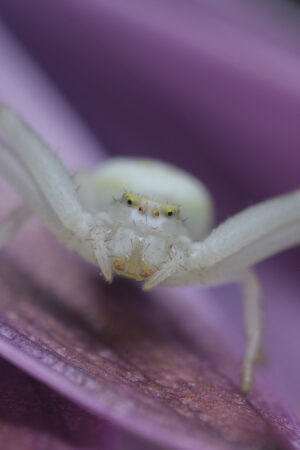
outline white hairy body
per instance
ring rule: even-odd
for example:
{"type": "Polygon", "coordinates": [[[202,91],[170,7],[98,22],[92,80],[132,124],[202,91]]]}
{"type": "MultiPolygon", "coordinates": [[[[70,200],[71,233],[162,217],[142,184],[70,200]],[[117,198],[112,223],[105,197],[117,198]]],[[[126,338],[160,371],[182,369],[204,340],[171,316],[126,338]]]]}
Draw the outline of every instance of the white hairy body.
{"type": "Polygon", "coordinates": [[[248,393],[253,381],[253,367],[260,350],[262,325],[260,285],[251,267],[257,262],[286,248],[300,244],[300,191],[269,200],[247,209],[231,218],[209,233],[213,211],[211,199],[207,190],[197,179],[182,171],[159,161],[132,159],[117,159],[109,160],[94,172],[70,176],[57,157],[51,150],[21,118],[6,106],[0,104],[0,132],[6,142],[0,140],[0,173],[22,197],[23,201],[0,225],[0,246],[4,244],[34,211],[45,226],[68,248],[76,251],[86,260],[98,266],[107,281],[112,281],[114,274],[122,275],[138,281],[144,281],[143,289],[150,289],[160,284],[179,285],[193,284],[212,285],[236,282],[242,284],[245,310],[245,326],[248,339],[243,359],[241,374],[241,390],[248,393]]]}

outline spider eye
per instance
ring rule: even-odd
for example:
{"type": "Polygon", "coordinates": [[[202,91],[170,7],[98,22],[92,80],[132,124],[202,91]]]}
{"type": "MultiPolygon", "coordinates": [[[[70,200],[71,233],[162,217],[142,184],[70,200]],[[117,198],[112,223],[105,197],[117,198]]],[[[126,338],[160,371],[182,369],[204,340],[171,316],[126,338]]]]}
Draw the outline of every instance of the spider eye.
{"type": "Polygon", "coordinates": [[[166,204],[162,206],[162,213],[167,217],[171,217],[177,215],[179,212],[179,208],[176,206],[174,206],[166,204]]]}
{"type": "Polygon", "coordinates": [[[137,207],[140,203],[141,199],[140,196],[136,195],[126,192],[123,195],[123,199],[126,201],[127,205],[134,207],[137,207]]]}

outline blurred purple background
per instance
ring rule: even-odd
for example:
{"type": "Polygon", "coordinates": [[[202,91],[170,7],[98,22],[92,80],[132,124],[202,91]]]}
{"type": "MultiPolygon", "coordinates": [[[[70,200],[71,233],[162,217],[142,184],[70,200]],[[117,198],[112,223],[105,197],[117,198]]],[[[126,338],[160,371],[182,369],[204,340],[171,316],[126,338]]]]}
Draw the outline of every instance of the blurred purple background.
{"type": "MultiPolygon", "coordinates": [[[[9,0],[0,0],[0,17],[44,71],[110,154],[135,155],[158,157],[176,164],[203,179],[215,196],[218,221],[254,202],[299,187],[300,175],[300,15],[295,5],[286,3],[197,0],[190,1],[182,0],[127,0],[112,2],[97,0],[54,0],[50,2],[9,0]]],[[[300,417],[300,375],[299,325],[300,311],[299,248],[275,257],[258,267],[266,294],[266,342],[271,384],[300,417]]],[[[216,291],[216,297],[237,330],[242,333],[241,311],[236,290],[230,287],[216,291]]],[[[86,138],[93,148],[93,161],[97,160],[97,148],[93,135],[86,138]]]]}
{"type": "Polygon", "coordinates": [[[15,0],[0,0],[0,15],[59,87],[83,118],[88,122],[99,139],[104,143],[110,154],[145,155],[164,158],[192,171],[206,181],[213,191],[222,193],[224,181],[251,200],[295,188],[299,185],[298,161],[300,137],[298,132],[299,102],[299,12],[280,7],[281,3],[276,4],[233,1],[145,1],[125,0],[112,3],[98,0],[79,1],[55,0],[41,4],[38,0],[19,2],[15,0]]]}

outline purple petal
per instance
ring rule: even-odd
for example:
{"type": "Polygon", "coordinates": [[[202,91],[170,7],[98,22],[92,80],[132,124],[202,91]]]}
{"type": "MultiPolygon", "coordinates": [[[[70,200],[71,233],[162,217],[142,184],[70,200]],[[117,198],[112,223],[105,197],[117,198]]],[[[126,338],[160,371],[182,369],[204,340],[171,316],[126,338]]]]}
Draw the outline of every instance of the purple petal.
{"type": "MultiPolygon", "coordinates": [[[[258,446],[281,444],[291,449],[298,438],[298,425],[281,407],[272,405],[269,399],[258,405],[259,413],[252,405],[266,396],[258,390],[254,391],[249,401],[242,396],[236,386],[238,364],[216,329],[227,332],[220,318],[214,318],[214,326],[209,327],[202,316],[198,315],[197,325],[202,331],[201,345],[195,347],[178,330],[163,311],[164,304],[180,298],[182,304],[182,291],[173,292],[165,289],[146,296],[128,283],[120,281],[109,287],[101,283],[96,273],[64,251],[36,225],[25,229],[10,247],[10,256],[0,258],[1,293],[0,310],[2,319],[0,349],[4,356],[30,373],[87,408],[131,431],[172,447],[181,449],[212,448],[231,448],[230,443],[258,446]],[[226,373],[226,364],[223,358],[213,353],[211,341],[227,358],[231,374],[235,374],[233,382],[216,367],[226,373]]],[[[196,317],[195,298],[189,290],[187,298],[191,313],[196,317]]]]}
{"type": "Polygon", "coordinates": [[[46,448],[58,450],[111,450],[117,446],[117,442],[113,428],[70,401],[50,389],[45,385],[31,378],[4,360],[0,358],[0,389],[1,393],[0,414],[0,420],[1,448],[8,450],[14,450],[19,448],[23,450],[42,450],[46,448]]]}

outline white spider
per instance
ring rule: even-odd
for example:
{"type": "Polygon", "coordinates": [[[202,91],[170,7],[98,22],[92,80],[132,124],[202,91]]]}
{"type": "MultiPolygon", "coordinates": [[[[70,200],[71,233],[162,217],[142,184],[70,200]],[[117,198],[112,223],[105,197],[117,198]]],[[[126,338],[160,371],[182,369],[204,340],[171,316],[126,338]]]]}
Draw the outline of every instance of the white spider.
{"type": "Polygon", "coordinates": [[[300,242],[300,191],[269,200],[249,208],[226,221],[205,237],[212,218],[212,205],[209,193],[201,183],[190,175],[169,165],[157,161],[133,159],[112,159],[91,174],[78,174],[70,177],[58,158],[24,121],[10,109],[0,103],[0,131],[7,143],[0,142],[0,172],[24,200],[0,225],[0,245],[4,244],[34,211],[45,226],[68,248],[74,250],[91,263],[98,265],[105,279],[111,282],[115,273],[137,280],[145,280],[143,289],[150,289],[160,284],[177,285],[195,284],[213,285],[237,282],[242,285],[245,309],[245,323],[248,340],[244,354],[241,373],[241,390],[246,393],[251,387],[253,379],[253,366],[260,350],[262,323],[260,299],[261,293],[260,285],[254,273],[249,267],[267,257],[300,242]]]}

